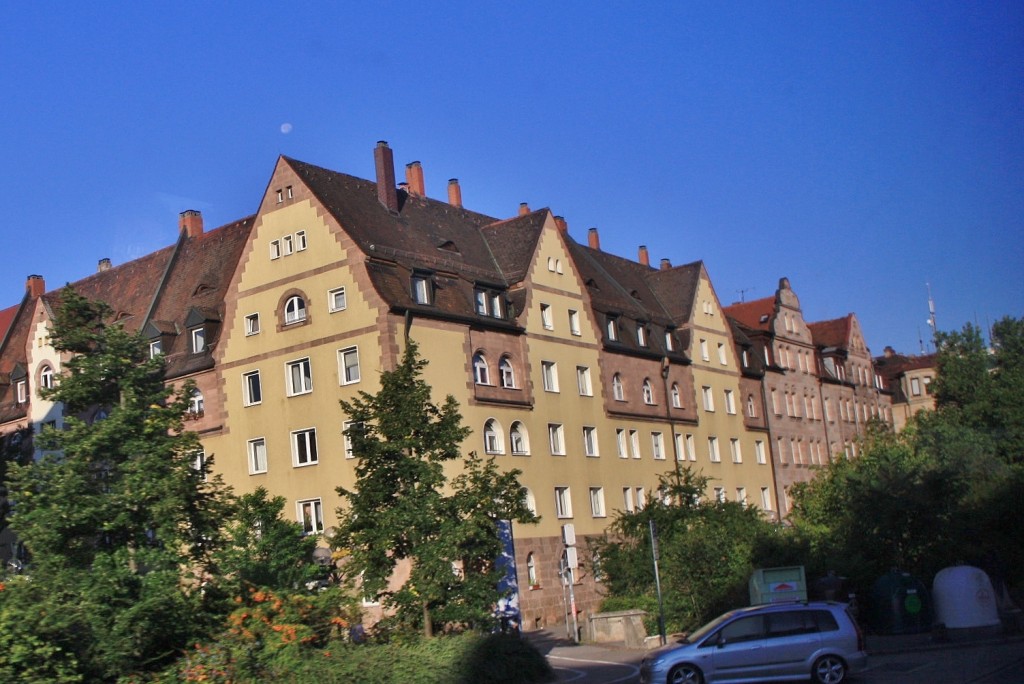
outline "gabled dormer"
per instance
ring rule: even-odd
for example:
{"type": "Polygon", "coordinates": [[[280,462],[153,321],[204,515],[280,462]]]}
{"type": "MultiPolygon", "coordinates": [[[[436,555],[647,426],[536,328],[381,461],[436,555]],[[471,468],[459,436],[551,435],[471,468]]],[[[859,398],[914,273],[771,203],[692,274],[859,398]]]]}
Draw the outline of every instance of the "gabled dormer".
{"type": "Polygon", "coordinates": [[[188,331],[189,337],[188,353],[193,354],[207,353],[219,329],[221,318],[217,311],[209,308],[201,307],[191,307],[186,317],[185,326],[188,331]]]}
{"type": "Polygon", "coordinates": [[[160,355],[165,355],[169,353],[179,332],[177,325],[173,322],[167,321],[154,320],[147,323],[142,332],[143,337],[149,341],[149,353],[150,359],[160,355]]]}

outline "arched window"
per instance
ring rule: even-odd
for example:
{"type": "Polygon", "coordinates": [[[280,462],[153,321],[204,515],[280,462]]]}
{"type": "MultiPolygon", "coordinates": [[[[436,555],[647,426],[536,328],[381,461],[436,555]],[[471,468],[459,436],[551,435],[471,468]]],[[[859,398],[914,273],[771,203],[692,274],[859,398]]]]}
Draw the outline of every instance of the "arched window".
{"type": "Polygon", "coordinates": [[[515,388],[515,379],[514,370],[509,357],[504,355],[500,360],[499,365],[501,384],[502,388],[515,388]]]}
{"type": "Polygon", "coordinates": [[[616,401],[624,401],[624,394],[622,382],[620,374],[617,373],[613,375],[612,382],[613,396],[616,401]]]}
{"type": "Polygon", "coordinates": [[[306,305],[302,296],[295,295],[288,298],[285,307],[285,323],[286,325],[304,321],[306,318],[306,305]]]}
{"type": "Polygon", "coordinates": [[[476,384],[485,385],[490,385],[488,365],[484,356],[480,351],[473,356],[474,379],[476,384]]]}
{"type": "Polygon", "coordinates": [[[651,405],[655,404],[654,397],[653,389],[649,379],[644,379],[642,387],[643,399],[645,404],[651,405]]]}
{"type": "Polygon", "coordinates": [[[500,424],[494,419],[490,419],[485,422],[484,431],[485,452],[489,454],[504,454],[503,436],[500,424]]]}
{"type": "Polygon", "coordinates": [[[530,587],[535,587],[539,586],[538,576],[536,562],[534,554],[531,552],[528,553],[526,562],[528,583],[530,587]]]}
{"type": "Polygon", "coordinates": [[[521,422],[516,421],[511,425],[510,436],[512,455],[529,455],[529,443],[527,430],[521,422]]]}
{"type": "Polygon", "coordinates": [[[204,411],[204,395],[197,389],[193,389],[192,393],[190,397],[189,413],[198,416],[202,415],[204,411]]]}
{"type": "Polygon", "coordinates": [[[48,365],[44,365],[40,372],[40,387],[47,389],[52,389],[54,385],[54,370],[48,365]]]}
{"type": "Polygon", "coordinates": [[[675,408],[682,408],[681,395],[679,387],[677,383],[673,383],[671,387],[670,391],[672,406],[675,408]]]}
{"type": "Polygon", "coordinates": [[[750,393],[747,398],[747,409],[748,417],[756,418],[756,409],[755,407],[754,396],[750,393]]]}

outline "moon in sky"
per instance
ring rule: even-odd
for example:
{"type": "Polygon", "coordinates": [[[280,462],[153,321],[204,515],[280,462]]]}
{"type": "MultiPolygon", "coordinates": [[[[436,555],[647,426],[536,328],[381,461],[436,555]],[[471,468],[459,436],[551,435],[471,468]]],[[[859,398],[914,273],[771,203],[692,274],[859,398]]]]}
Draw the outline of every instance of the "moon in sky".
{"type": "Polygon", "coordinates": [[[286,123],[281,124],[280,131],[284,134],[288,134],[292,131],[293,127],[291,123],[286,123]]]}

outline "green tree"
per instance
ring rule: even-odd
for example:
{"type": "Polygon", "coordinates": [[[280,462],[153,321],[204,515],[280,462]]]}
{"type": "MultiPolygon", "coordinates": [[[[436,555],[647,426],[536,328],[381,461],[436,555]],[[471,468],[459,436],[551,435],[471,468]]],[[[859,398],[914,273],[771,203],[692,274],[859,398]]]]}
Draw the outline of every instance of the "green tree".
{"type": "Polygon", "coordinates": [[[434,621],[483,619],[499,599],[492,566],[500,551],[495,522],[506,517],[526,523],[535,520],[522,503],[524,491],[517,481],[519,470],[498,476],[496,467],[473,456],[464,462],[465,471],[453,481],[454,494],[446,493],[445,464],[459,460],[461,444],[471,431],[463,426],[458,404],[450,394],[440,406],[431,401],[431,387],[421,378],[426,361],[419,357],[415,342],[408,340],[399,366],[382,374],[380,391],[372,395],[361,391],[357,399],[340,403],[353,425],[346,432],[357,460],[355,489],[337,489],[347,504],[338,510],[339,523],[331,544],[351,554],[344,568],[348,577],[358,577],[365,596],[380,596],[386,607],[394,609],[398,623],[405,627],[419,626],[428,637],[432,635],[434,621]],[[385,590],[398,562],[410,563],[410,577],[394,592],[385,590]],[[461,562],[464,577],[455,577],[452,566],[461,562]]]}
{"type": "MultiPolygon", "coordinates": [[[[25,465],[31,462],[33,454],[33,431],[31,427],[26,427],[12,432],[0,437],[0,532],[7,528],[9,523],[9,515],[11,510],[9,492],[9,470],[12,465],[25,465]]],[[[0,578],[4,571],[0,568],[0,578]]]]}
{"type": "Polygon", "coordinates": [[[210,477],[208,460],[196,468],[197,437],[182,428],[191,386],[174,389],[165,386],[161,360],[149,358],[147,342],[112,322],[107,305],[86,300],[69,287],[63,292],[52,335],[54,347],[69,358],[57,385],[45,395],[63,404],[66,417],[63,430],[45,429],[36,442],[47,454],[32,464],[12,467],[11,490],[16,503],[10,524],[31,552],[30,581],[10,585],[2,602],[0,633],[17,630],[20,623],[31,625],[41,658],[48,652],[64,654],[65,664],[74,662],[77,675],[88,681],[108,681],[133,671],[155,670],[175,657],[181,648],[213,625],[213,613],[200,584],[213,574],[212,553],[221,545],[221,527],[231,508],[219,479],[210,477]],[[105,417],[89,422],[74,417],[89,407],[104,407],[105,417]]]}

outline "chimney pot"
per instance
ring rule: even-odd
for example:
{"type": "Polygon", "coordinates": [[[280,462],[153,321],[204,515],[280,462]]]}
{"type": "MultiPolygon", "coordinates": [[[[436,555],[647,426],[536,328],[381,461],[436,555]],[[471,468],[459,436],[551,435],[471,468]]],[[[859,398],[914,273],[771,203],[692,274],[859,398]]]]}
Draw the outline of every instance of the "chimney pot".
{"type": "Polygon", "coordinates": [[[462,201],[461,190],[458,178],[453,178],[448,180],[448,192],[449,204],[455,207],[462,208],[462,201]]]}
{"type": "Polygon", "coordinates": [[[568,227],[566,219],[562,216],[555,216],[554,220],[559,231],[564,234],[568,234],[568,227]]]}
{"type": "Polygon", "coordinates": [[[203,234],[203,219],[200,211],[188,209],[179,214],[179,232],[183,232],[189,237],[195,237],[203,234]]]}
{"type": "Polygon", "coordinates": [[[527,202],[521,202],[519,206],[519,215],[522,216],[530,213],[530,209],[527,202]]]}
{"type": "Polygon", "coordinates": [[[600,243],[598,230],[595,226],[588,229],[588,244],[590,248],[600,251],[600,243]]]}
{"type": "Polygon", "coordinates": [[[103,272],[111,269],[111,262],[110,258],[102,258],[98,261],[97,272],[103,272]]]}
{"type": "Polygon", "coordinates": [[[639,261],[642,265],[646,266],[650,266],[648,250],[644,244],[639,247],[639,261]]]}
{"type": "Polygon", "coordinates": [[[662,258],[660,262],[660,266],[661,270],[670,270],[672,267],[670,260],[667,258],[662,258]]]}
{"type": "Polygon", "coordinates": [[[45,281],[41,275],[29,275],[26,282],[26,289],[30,297],[37,298],[45,293],[45,281]]]}
{"type": "Polygon", "coordinates": [[[374,151],[378,197],[379,201],[390,211],[398,212],[398,202],[394,168],[393,153],[387,142],[383,141],[378,141],[374,151]]]}
{"type": "Polygon", "coordinates": [[[408,189],[410,193],[419,196],[425,196],[425,187],[423,170],[420,161],[414,161],[406,165],[406,181],[408,184],[408,189]]]}

